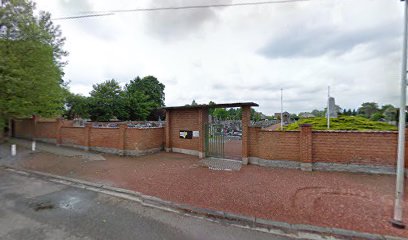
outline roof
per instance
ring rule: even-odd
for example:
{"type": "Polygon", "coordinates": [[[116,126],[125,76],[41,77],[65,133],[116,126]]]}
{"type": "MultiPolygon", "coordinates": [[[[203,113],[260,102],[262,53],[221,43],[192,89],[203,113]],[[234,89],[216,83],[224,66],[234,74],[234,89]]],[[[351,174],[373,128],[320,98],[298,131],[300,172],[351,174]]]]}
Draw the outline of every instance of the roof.
{"type": "Polygon", "coordinates": [[[208,105],[210,104],[189,105],[181,106],[165,107],[161,108],[164,109],[169,110],[178,109],[190,109],[209,108],[230,108],[248,106],[252,107],[256,107],[260,106],[256,103],[252,102],[239,102],[237,103],[230,103],[214,104],[208,105]]]}

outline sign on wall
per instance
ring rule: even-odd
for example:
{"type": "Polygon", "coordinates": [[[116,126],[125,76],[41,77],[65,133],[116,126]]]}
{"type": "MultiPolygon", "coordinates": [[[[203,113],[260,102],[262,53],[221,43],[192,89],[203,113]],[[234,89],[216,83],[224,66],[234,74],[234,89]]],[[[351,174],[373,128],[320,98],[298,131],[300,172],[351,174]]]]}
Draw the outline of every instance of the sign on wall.
{"type": "Polygon", "coordinates": [[[193,137],[196,137],[194,138],[199,137],[199,131],[193,131],[193,137]]]}
{"type": "Polygon", "coordinates": [[[185,139],[192,139],[193,135],[193,132],[192,131],[184,130],[180,130],[179,137],[185,139]]]}

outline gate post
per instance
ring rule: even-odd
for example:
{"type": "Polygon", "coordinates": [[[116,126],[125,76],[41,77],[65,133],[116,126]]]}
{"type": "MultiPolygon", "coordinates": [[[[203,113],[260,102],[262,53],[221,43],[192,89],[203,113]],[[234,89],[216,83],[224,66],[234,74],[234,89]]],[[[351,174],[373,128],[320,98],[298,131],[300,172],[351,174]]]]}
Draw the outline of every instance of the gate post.
{"type": "Polygon", "coordinates": [[[205,154],[205,134],[206,129],[205,128],[205,124],[208,123],[208,109],[206,108],[200,108],[199,111],[199,152],[199,158],[201,159],[206,157],[205,154]]]}
{"type": "Polygon", "coordinates": [[[242,106],[242,151],[241,155],[242,159],[242,164],[247,165],[248,163],[248,149],[249,129],[250,119],[251,107],[249,106],[242,106]]]}
{"type": "Polygon", "coordinates": [[[166,117],[165,134],[165,151],[167,152],[171,152],[171,127],[170,120],[171,122],[170,115],[170,109],[166,109],[166,117]]]}

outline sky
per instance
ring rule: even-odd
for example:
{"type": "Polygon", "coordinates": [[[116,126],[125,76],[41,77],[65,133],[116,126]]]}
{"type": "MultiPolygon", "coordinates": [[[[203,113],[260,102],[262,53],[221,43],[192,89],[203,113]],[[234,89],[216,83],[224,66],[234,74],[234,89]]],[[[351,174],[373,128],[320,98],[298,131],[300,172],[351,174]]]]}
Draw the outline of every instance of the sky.
{"type": "MultiPolygon", "coordinates": [[[[402,51],[403,3],[398,0],[312,0],[308,1],[264,5],[165,11],[117,13],[111,16],[53,21],[59,25],[66,40],[65,48],[69,53],[64,79],[70,82],[70,91],[88,96],[93,85],[113,78],[123,85],[138,76],[154,75],[165,85],[165,104],[170,107],[191,103],[193,99],[201,105],[210,101],[221,103],[254,101],[260,105],[256,110],[269,115],[280,111],[281,87],[283,91],[283,110],[295,113],[323,109],[327,103],[327,89],[330,85],[330,95],[336,98],[336,104],[343,108],[357,108],[361,103],[374,101],[381,105],[390,103],[398,106],[402,51]]],[[[126,0],[35,0],[37,9],[50,12],[53,18],[81,15],[95,11],[176,6],[203,5],[225,3],[256,2],[261,0],[140,0],[136,1],[126,0]]]]}

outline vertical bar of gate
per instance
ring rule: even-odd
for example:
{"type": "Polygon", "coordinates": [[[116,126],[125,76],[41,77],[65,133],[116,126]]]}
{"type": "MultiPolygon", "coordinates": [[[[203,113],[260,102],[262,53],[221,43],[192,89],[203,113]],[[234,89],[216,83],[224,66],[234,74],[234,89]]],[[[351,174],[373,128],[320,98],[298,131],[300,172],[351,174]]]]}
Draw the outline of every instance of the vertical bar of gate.
{"type": "Polygon", "coordinates": [[[225,137],[224,128],[222,128],[222,156],[224,159],[225,155],[225,151],[224,153],[225,149],[225,144],[224,146],[225,142],[225,137]]]}
{"type": "Polygon", "coordinates": [[[213,140],[214,142],[213,135],[213,125],[210,125],[210,154],[212,157],[213,153],[213,140]]]}

